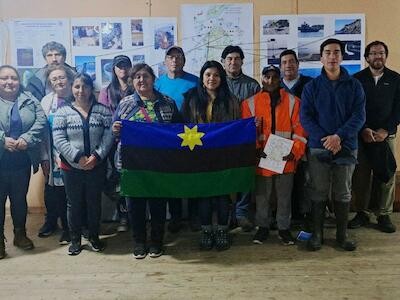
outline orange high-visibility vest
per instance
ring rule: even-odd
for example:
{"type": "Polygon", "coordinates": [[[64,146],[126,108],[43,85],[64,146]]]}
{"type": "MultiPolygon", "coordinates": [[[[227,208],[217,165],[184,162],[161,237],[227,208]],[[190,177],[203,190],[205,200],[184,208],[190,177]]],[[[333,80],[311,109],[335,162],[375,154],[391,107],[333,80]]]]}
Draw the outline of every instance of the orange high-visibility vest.
{"type": "MultiPolygon", "coordinates": [[[[293,140],[294,142],[292,150],[295,160],[288,161],[284,169],[284,173],[291,173],[295,172],[297,161],[299,161],[305,152],[307,140],[306,137],[306,133],[302,127],[299,119],[300,99],[280,88],[281,101],[275,106],[275,134],[282,137],[293,140]]],[[[262,91],[258,93],[242,102],[242,118],[255,117],[258,121],[262,120],[257,127],[257,140],[256,145],[257,149],[264,149],[266,143],[271,133],[272,122],[271,111],[271,100],[269,94],[266,92],[262,91]],[[266,137],[265,141],[259,141],[258,137],[263,133],[266,137]]],[[[267,176],[278,174],[272,171],[258,167],[257,172],[258,175],[267,176]]]]}

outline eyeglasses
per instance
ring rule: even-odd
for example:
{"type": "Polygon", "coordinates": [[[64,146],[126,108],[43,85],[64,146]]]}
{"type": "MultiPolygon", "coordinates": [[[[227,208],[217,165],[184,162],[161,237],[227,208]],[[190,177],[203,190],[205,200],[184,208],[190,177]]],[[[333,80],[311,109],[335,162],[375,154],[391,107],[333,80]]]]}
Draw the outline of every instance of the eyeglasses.
{"type": "Polygon", "coordinates": [[[385,56],[386,54],[386,52],[384,51],[380,51],[382,52],[370,52],[369,55],[374,56],[379,56],[377,55],[381,56],[385,56]]]}
{"type": "Polygon", "coordinates": [[[50,82],[55,83],[58,81],[62,81],[66,80],[66,76],[60,76],[56,77],[50,78],[50,82]]]}

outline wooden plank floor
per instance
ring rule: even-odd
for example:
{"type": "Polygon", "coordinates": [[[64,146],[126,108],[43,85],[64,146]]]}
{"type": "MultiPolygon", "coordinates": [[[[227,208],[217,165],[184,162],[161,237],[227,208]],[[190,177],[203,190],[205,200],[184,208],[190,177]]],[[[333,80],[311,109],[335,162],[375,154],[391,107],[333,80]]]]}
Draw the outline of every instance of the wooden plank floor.
{"type": "MultiPolygon", "coordinates": [[[[36,247],[33,251],[25,252],[15,248],[12,244],[13,235],[10,216],[6,219],[7,258],[0,260],[0,299],[183,299],[364,299],[400,299],[400,233],[386,234],[371,228],[364,228],[350,231],[356,236],[360,246],[357,251],[349,253],[334,249],[334,230],[328,230],[326,244],[320,252],[307,252],[302,245],[290,246],[280,245],[275,231],[265,245],[253,245],[251,242],[252,234],[234,233],[234,244],[230,250],[223,252],[200,252],[197,248],[198,234],[185,231],[177,236],[167,235],[166,255],[156,259],[147,257],[143,260],[135,260],[131,254],[131,239],[129,233],[107,237],[108,247],[104,253],[96,253],[86,250],[76,257],[67,256],[67,246],[58,246],[58,236],[43,239],[37,238],[36,234],[43,218],[41,214],[30,214],[28,218],[29,235],[33,238],[36,247]]],[[[400,228],[400,214],[396,213],[394,217],[395,222],[400,228]]]]}

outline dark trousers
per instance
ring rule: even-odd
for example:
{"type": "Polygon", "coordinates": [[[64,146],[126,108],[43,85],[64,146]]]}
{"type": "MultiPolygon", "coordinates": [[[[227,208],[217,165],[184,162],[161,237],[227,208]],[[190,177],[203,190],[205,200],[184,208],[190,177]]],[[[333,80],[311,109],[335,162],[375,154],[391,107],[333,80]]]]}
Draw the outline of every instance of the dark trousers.
{"type": "Polygon", "coordinates": [[[151,243],[162,245],[163,241],[166,216],[166,200],[163,198],[137,198],[129,197],[127,199],[128,209],[131,219],[132,231],[133,235],[133,239],[135,243],[146,243],[147,236],[146,227],[146,210],[147,204],[148,202],[151,216],[151,243]]]}
{"type": "Polygon", "coordinates": [[[167,198],[169,212],[171,216],[171,220],[177,221],[181,221],[182,217],[182,199],[180,198],[169,198],[168,200],[167,198]]]}
{"type": "Polygon", "coordinates": [[[31,173],[31,167],[20,170],[0,170],[0,233],[4,233],[5,211],[5,206],[7,197],[9,197],[10,201],[11,214],[13,223],[15,229],[25,229],[26,220],[27,214],[27,204],[26,197],[28,190],[31,173]]]}
{"type": "Polygon", "coordinates": [[[46,223],[47,223],[53,226],[56,226],[58,218],[60,218],[63,230],[68,230],[67,213],[67,202],[65,190],[64,186],[52,186],[45,184],[44,198],[46,209],[46,223]]]}
{"type": "Polygon", "coordinates": [[[82,209],[86,203],[87,224],[89,233],[89,238],[94,238],[98,237],[100,224],[101,212],[101,194],[105,178],[105,169],[104,165],[100,165],[95,168],[87,171],[83,170],[73,169],[67,171],[63,171],[65,188],[67,196],[67,217],[72,239],[75,240],[80,239],[82,224],[82,209]]]}
{"type": "Polygon", "coordinates": [[[229,214],[230,200],[228,195],[222,195],[224,196],[219,196],[202,198],[198,199],[199,203],[199,214],[202,227],[203,226],[207,226],[212,225],[213,206],[217,207],[216,208],[218,220],[218,225],[224,226],[228,225],[229,214]]]}

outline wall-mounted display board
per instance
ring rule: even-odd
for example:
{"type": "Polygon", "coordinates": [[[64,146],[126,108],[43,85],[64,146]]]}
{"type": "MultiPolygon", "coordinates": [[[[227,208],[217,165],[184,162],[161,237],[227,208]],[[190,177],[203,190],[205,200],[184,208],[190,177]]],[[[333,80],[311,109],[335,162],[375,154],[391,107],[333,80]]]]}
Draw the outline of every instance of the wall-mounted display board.
{"type": "Polygon", "coordinates": [[[185,69],[192,73],[198,74],[203,64],[208,60],[213,60],[220,61],[222,52],[225,47],[229,45],[239,45],[243,50],[245,55],[245,59],[243,67],[245,74],[253,75],[253,60],[254,56],[253,45],[253,3],[241,4],[237,4],[187,4],[181,5],[181,12],[182,44],[186,57],[186,64],[185,69]]]}
{"type": "Polygon", "coordinates": [[[321,68],[319,48],[321,43],[328,38],[335,38],[345,42],[345,51],[342,65],[352,74],[358,71],[362,68],[362,63],[363,53],[365,46],[365,14],[319,14],[317,15],[266,15],[260,17],[260,53],[261,57],[260,64],[260,70],[268,64],[279,65],[279,56],[282,51],[288,49],[292,49],[296,51],[299,59],[301,72],[302,74],[314,77],[320,74],[321,68]]]}

